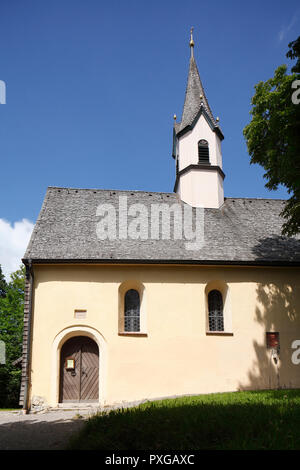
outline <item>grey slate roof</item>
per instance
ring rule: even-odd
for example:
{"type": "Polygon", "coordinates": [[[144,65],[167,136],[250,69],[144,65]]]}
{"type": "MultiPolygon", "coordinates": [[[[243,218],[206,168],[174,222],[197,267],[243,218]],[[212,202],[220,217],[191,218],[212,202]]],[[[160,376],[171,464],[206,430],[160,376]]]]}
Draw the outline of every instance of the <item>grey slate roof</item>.
{"type": "MultiPolygon", "coordinates": [[[[220,209],[204,209],[204,243],[202,247],[191,251],[186,248],[187,238],[173,240],[173,230],[171,230],[171,239],[154,239],[150,237],[145,240],[124,239],[104,240],[98,239],[96,231],[97,224],[102,218],[96,215],[98,204],[111,204],[118,209],[119,196],[127,197],[128,208],[135,204],[142,204],[147,213],[150,227],[151,205],[164,204],[168,207],[174,204],[182,210],[185,206],[174,193],[152,193],[140,191],[117,191],[90,189],[77,189],[49,187],[44,202],[23,260],[31,259],[36,262],[66,262],[71,261],[112,262],[191,263],[214,264],[300,264],[300,237],[288,239],[280,235],[282,220],[279,214],[283,207],[284,200],[227,198],[220,209]]],[[[128,221],[137,220],[129,216],[128,221]]],[[[118,211],[116,220],[118,224],[119,216],[118,211]]]]}
{"type": "Polygon", "coordinates": [[[190,59],[187,85],[183,110],[181,122],[175,123],[175,130],[177,134],[181,131],[187,127],[192,125],[197,116],[201,110],[204,110],[210,120],[213,127],[221,130],[216,121],[214,117],[205,94],[205,93],[195,60],[193,56],[190,59]]]}

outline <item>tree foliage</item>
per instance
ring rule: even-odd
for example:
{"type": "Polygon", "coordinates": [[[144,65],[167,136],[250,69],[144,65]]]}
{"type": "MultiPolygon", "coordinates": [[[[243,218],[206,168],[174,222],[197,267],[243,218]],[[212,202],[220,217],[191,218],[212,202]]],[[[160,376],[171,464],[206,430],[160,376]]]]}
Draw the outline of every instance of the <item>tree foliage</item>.
{"type": "Polygon", "coordinates": [[[267,180],[266,187],[271,190],[276,190],[280,184],[286,187],[290,195],[281,214],[285,220],[282,229],[283,235],[291,236],[300,232],[300,104],[292,103],[292,95],[295,90],[291,87],[293,82],[300,79],[299,71],[300,67],[300,37],[295,41],[289,44],[291,48],[287,54],[290,59],[299,59],[293,69],[294,73],[288,74],[286,65],[281,65],[275,70],[274,77],[265,82],[261,81],[255,87],[255,93],[252,99],[252,108],[250,112],[252,120],[244,129],[244,134],[251,159],[250,164],[258,163],[266,170],[264,176],[267,180]]]}
{"type": "Polygon", "coordinates": [[[0,298],[1,298],[5,297],[7,288],[7,284],[4,276],[2,271],[1,264],[0,267],[0,298]]]}
{"type": "Polygon", "coordinates": [[[300,35],[296,40],[288,44],[289,49],[290,48],[286,55],[288,58],[293,59],[297,59],[297,61],[295,65],[291,68],[291,71],[295,73],[300,73],[300,35]]]}
{"type": "Polygon", "coordinates": [[[16,359],[20,358],[22,354],[23,316],[24,302],[25,276],[25,268],[20,266],[20,269],[11,274],[10,280],[6,285],[6,289],[5,296],[0,297],[0,340],[4,341],[5,345],[6,364],[0,366],[0,407],[6,407],[17,406],[19,394],[21,373],[20,368],[14,366],[13,363],[16,359]]]}

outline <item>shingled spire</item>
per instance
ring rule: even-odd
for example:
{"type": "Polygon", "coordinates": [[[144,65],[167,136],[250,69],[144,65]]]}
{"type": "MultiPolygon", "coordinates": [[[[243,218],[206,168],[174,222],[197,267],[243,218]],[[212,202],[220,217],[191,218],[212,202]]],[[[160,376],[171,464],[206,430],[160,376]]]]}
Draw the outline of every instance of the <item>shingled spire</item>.
{"type": "Polygon", "coordinates": [[[187,84],[186,92],[181,122],[176,123],[175,128],[176,134],[186,129],[190,129],[194,125],[196,120],[202,112],[208,120],[212,128],[220,134],[221,139],[224,137],[219,126],[213,115],[207,99],[205,93],[194,56],[194,51],[193,28],[191,30],[190,44],[189,42],[191,52],[187,84]]]}

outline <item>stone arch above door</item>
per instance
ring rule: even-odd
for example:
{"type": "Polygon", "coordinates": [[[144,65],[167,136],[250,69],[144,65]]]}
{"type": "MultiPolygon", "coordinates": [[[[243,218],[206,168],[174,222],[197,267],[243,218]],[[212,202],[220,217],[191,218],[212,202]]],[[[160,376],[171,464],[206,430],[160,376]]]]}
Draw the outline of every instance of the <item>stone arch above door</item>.
{"type": "Polygon", "coordinates": [[[86,336],[92,339],[97,343],[99,350],[99,392],[98,397],[99,405],[104,405],[106,401],[107,362],[107,344],[105,339],[99,331],[89,326],[78,325],[76,326],[68,327],[59,332],[55,338],[52,345],[51,368],[51,397],[49,405],[55,407],[59,404],[59,389],[60,367],[60,354],[63,344],[69,339],[76,336],[86,336]]]}

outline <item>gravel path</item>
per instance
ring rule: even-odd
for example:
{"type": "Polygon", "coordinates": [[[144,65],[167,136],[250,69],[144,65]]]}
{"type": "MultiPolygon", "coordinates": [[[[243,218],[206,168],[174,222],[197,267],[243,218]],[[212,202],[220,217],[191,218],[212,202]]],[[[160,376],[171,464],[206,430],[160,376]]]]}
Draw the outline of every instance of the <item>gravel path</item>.
{"type": "MultiPolygon", "coordinates": [[[[115,409],[135,407],[150,400],[147,399],[130,402],[117,403],[111,406],[103,408],[100,407],[82,408],[70,410],[56,409],[47,412],[23,414],[19,411],[0,411],[0,450],[58,450],[65,449],[68,442],[72,434],[77,432],[83,427],[86,420],[97,412],[102,411],[108,412],[115,409]]],[[[178,396],[166,397],[155,398],[150,401],[162,400],[168,398],[177,398],[178,396]]]]}
{"type": "Polygon", "coordinates": [[[39,414],[30,414],[24,415],[19,412],[5,411],[0,411],[0,450],[56,450],[65,448],[72,434],[80,430],[88,417],[92,415],[94,411],[88,410],[75,410],[69,411],[57,410],[39,414]],[[78,419],[78,414],[83,417],[78,419]]]}

